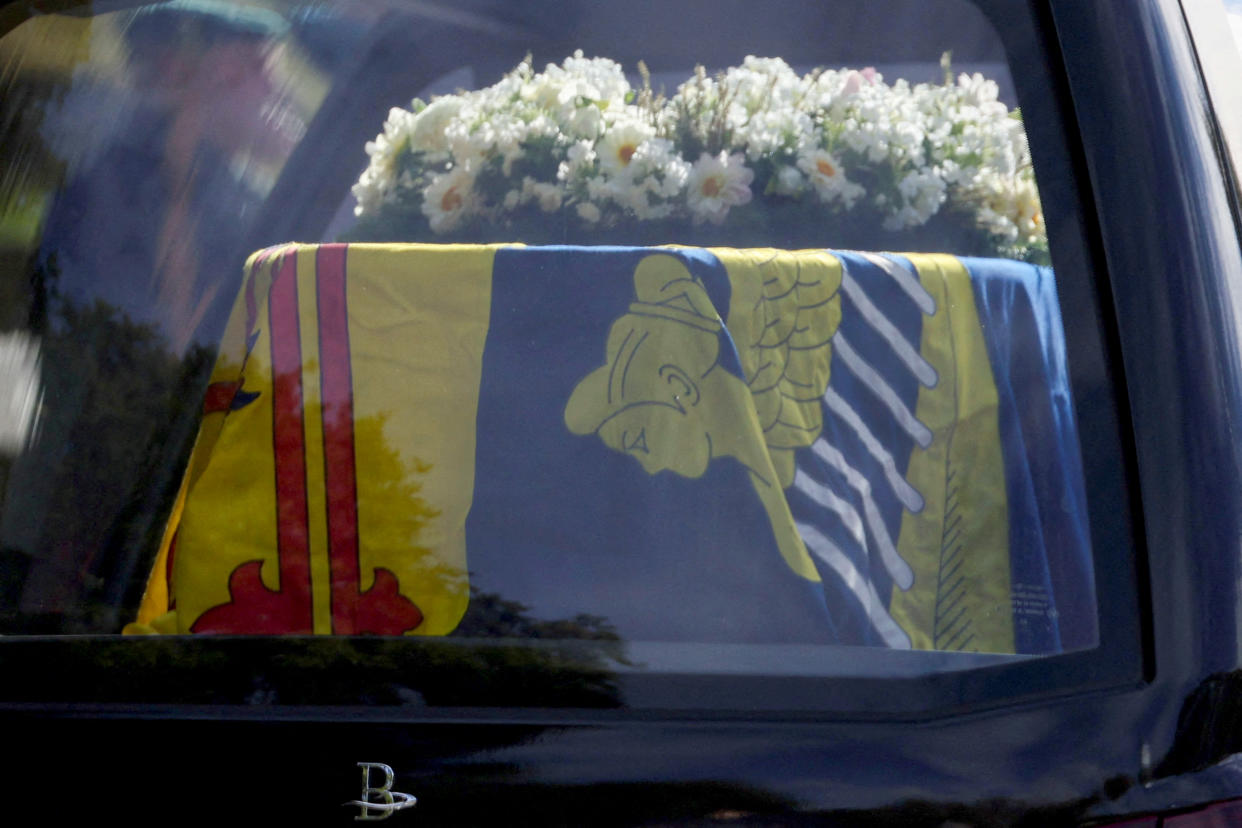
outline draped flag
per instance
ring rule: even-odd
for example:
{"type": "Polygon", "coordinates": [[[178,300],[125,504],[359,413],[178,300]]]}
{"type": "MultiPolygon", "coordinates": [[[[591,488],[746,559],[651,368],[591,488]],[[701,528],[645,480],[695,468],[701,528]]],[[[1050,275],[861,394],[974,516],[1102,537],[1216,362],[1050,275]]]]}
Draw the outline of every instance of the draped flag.
{"type": "Polygon", "coordinates": [[[815,643],[1041,654],[1092,645],[1096,638],[1095,598],[1081,469],[1052,272],[1016,262],[943,256],[729,249],[394,245],[289,245],[252,256],[204,402],[203,425],[133,632],[445,635],[457,627],[475,593],[518,601],[537,619],[601,618],[628,641],[815,643]]]}

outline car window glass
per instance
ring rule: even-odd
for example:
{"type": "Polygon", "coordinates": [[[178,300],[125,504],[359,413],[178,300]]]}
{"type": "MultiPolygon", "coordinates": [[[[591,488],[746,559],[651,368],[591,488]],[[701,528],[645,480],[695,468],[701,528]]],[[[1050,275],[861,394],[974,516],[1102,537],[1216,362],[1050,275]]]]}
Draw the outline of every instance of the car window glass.
{"type": "Polygon", "coordinates": [[[1099,642],[1090,506],[1076,417],[1075,363],[1048,228],[1071,208],[1041,201],[1020,74],[991,19],[968,1],[796,4],[772,19],[742,4],[595,8],[591,3],[346,4],[178,0],[164,5],[32,18],[0,39],[5,123],[0,326],[0,634],[363,635],[592,643],[613,670],[792,675],[912,675],[1089,649],[1099,642]],[[711,19],[693,39],[680,28],[687,19],[711,19]]]}

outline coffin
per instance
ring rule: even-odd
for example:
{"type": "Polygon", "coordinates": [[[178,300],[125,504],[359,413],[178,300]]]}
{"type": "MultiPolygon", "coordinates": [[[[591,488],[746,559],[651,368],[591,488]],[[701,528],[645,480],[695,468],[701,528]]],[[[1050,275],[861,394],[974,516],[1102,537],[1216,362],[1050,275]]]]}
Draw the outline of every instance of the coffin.
{"type": "Polygon", "coordinates": [[[334,244],[280,246],[252,256],[205,396],[202,428],[138,619],[129,632],[246,634],[505,635],[498,606],[520,618],[511,635],[613,637],[635,642],[852,645],[993,653],[1049,653],[1095,645],[1097,624],[1083,476],[1052,270],[1011,260],[816,250],[334,244]]]}

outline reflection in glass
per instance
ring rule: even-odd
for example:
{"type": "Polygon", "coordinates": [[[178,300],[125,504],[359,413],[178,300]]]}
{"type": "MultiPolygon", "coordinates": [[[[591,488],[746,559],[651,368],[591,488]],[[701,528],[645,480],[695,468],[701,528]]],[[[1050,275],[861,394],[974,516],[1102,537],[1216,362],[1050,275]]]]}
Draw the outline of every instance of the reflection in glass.
{"type": "Polygon", "coordinates": [[[230,10],[222,4],[175,3],[87,18],[49,16],[32,19],[5,36],[4,104],[12,154],[4,178],[6,272],[0,280],[1,329],[15,329],[39,355],[38,431],[25,427],[23,452],[0,461],[5,496],[0,526],[6,577],[5,630],[12,632],[109,630],[123,623],[117,608],[137,600],[141,574],[154,551],[194,431],[195,409],[185,402],[197,397],[237,284],[249,226],[323,93],[322,84],[279,16],[256,9],[230,10]]]}
{"type": "MultiPolygon", "coordinates": [[[[0,39],[6,166],[0,185],[0,378],[13,378],[0,400],[0,633],[119,632],[204,633],[404,635],[584,640],[602,647],[610,670],[675,669],[679,663],[773,671],[776,647],[808,674],[846,670],[833,645],[1039,655],[1093,646],[1098,638],[1085,504],[1055,286],[1045,262],[1042,217],[1002,49],[987,21],[965,2],[801,6],[758,27],[753,14],[712,14],[722,28],[688,44],[675,25],[634,28],[619,10],[581,4],[394,8],[390,3],[176,1],[112,13],[34,18],[0,39]],[[908,165],[842,171],[879,147],[830,144],[832,104],[800,111],[823,146],[783,145],[782,156],[728,143],[710,107],[695,109],[729,66],[802,92],[822,86],[852,105],[926,84],[902,106],[952,97],[975,114],[948,130],[984,155],[1004,144],[1012,198],[985,198],[964,183],[979,157],[935,157],[931,132],[908,137],[908,165]],[[608,89],[522,89],[510,103],[571,109],[575,142],[498,144],[475,158],[455,155],[451,97],[415,115],[410,98],[493,88],[578,50],[617,60],[608,89]],[[340,239],[722,245],[751,248],[863,248],[987,254],[986,261],[859,254],[443,247],[384,251],[359,245],[271,246],[340,239]],[[634,106],[657,112],[661,90],[682,107],[685,157],[674,163],[656,117],[621,123],[634,106]],[[996,242],[1004,219],[1027,234],[1022,250],[996,242]],[[804,206],[869,209],[822,223],[804,206]],[[922,152],[936,160],[938,180],[909,178],[922,152]],[[339,279],[325,281],[324,257],[339,257],[339,279]],[[976,213],[937,199],[944,185],[976,213]],[[989,117],[1000,144],[975,134],[989,117]],[[652,656],[626,660],[620,641],[652,656]]],[[[505,137],[503,112],[471,121],[471,128],[505,137]]],[[[918,669],[953,669],[945,656],[918,669]]],[[[895,121],[883,141],[905,140],[895,121]]]]}

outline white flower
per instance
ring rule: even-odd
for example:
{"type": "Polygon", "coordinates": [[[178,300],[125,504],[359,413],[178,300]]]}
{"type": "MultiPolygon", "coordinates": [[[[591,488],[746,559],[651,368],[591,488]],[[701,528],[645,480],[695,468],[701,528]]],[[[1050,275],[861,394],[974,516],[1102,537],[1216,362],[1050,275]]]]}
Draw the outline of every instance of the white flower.
{"type": "Polygon", "coordinates": [[[781,58],[758,58],[754,56],[747,56],[740,67],[731,68],[726,71],[722,84],[723,94],[736,104],[736,111],[731,109],[730,114],[735,117],[763,112],[794,111],[798,103],[804,96],[810,79],[801,77],[781,58]]]}
{"type": "Polygon", "coordinates": [[[482,163],[492,149],[492,135],[487,131],[475,131],[471,125],[474,120],[485,118],[475,107],[468,106],[459,118],[452,120],[445,128],[445,138],[453,158],[458,165],[482,163]]]}
{"type": "Polygon", "coordinates": [[[864,86],[882,81],[882,76],[872,67],[865,67],[862,71],[850,70],[846,75],[840,93],[842,95],[850,95],[857,94],[864,86]]]}
{"type": "Polygon", "coordinates": [[[655,220],[665,218],[673,214],[679,205],[673,201],[682,195],[691,167],[682,160],[669,139],[650,138],[641,142],[631,154],[625,147],[620,153],[611,148],[607,151],[630,156],[627,164],[612,174],[600,173],[586,176],[583,180],[585,193],[591,201],[615,204],[639,220],[655,220]]]}
{"type": "Polygon", "coordinates": [[[994,105],[998,103],[999,89],[998,84],[994,81],[987,79],[980,73],[969,75],[962,73],[957,77],[957,87],[962,93],[963,100],[968,104],[985,108],[994,111],[994,105]]]}
{"type": "Polygon", "coordinates": [[[830,153],[821,148],[804,154],[798,158],[797,166],[807,177],[822,202],[829,203],[838,201],[847,209],[852,208],[853,204],[866,193],[862,187],[848,180],[838,160],[830,153]]]}
{"type": "Polygon", "coordinates": [[[654,136],[654,127],[637,119],[626,119],[611,125],[596,145],[595,150],[598,156],[601,169],[610,175],[619,175],[625,173],[635,154],[643,143],[654,136]]]}
{"type": "Polygon", "coordinates": [[[352,187],[351,192],[357,202],[353,213],[357,216],[378,212],[383,203],[387,190],[388,181],[369,166],[352,187]]]}
{"type": "Polygon", "coordinates": [[[446,152],[449,148],[445,133],[448,123],[454,119],[466,103],[460,96],[451,95],[436,99],[413,118],[409,132],[410,136],[409,142],[411,150],[432,153],[446,152]]]}
{"type": "Polygon", "coordinates": [[[542,211],[551,213],[559,210],[563,202],[563,193],[560,188],[555,185],[546,183],[541,183],[536,185],[534,193],[542,211]]]}
{"type": "Polygon", "coordinates": [[[599,135],[604,128],[604,112],[597,106],[592,103],[574,108],[566,123],[567,131],[573,135],[588,138],[593,138],[599,135]]]}
{"type": "Polygon", "coordinates": [[[1030,178],[1014,179],[990,173],[982,177],[981,183],[986,195],[978,210],[977,218],[990,234],[1010,243],[1033,244],[1042,238],[1044,232],[1042,210],[1034,181],[1030,178]]]}
{"type": "Polygon", "coordinates": [[[645,186],[650,193],[661,198],[673,198],[679,196],[686,184],[691,166],[683,160],[670,140],[659,138],[652,138],[642,143],[637,149],[631,159],[630,169],[635,178],[643,177],[645,186]]]}
{"type": "Polygon", "coordinates": [[[578,141],[570,146],[566,152],[567,162],[571,170],[574,170],[592,165],[597,158],[597,155],[592,145],[589,141],[578,141]]]}
{"type": "Polygon", "coordinates": [[[592,188],[595,193],[594,197],[599,200],[606,200],[615,203],[640,218],[646,218],[646,209],[648,205],[647,189],[641,183],[637,183],[625,176],[615,178],[600,178],[598,184],[592,188]]]}
{"type": "Polygon", "coordinates": [[[545,212],[554,212],[560,209],[564,196],[562,188],[555,184],[538,182],[527,176],[523,181],[522,201],[534,200],[538,203],[541,210],[545,212]]]}
{"type": "Polygon", "coordinates": [[[585,58],[579,49],[560,66],[549,64],[544,72],[524,80],[517,96],[549,114],[568,137],[596,139],[605,125],[605,112],[623,108],[626,96],[631,90],[620,65],[613,61],[601,58],[585,58]]]}
{"type": "Polygon", "coordinates": [[[378,212],[397,183],[396,176],[397,159],[409,145],[411,126],[415,117],[411,112],[398,108],[392,108],[383,126],[383,131],[372,141],[366,143],[364,148],[369,158],[368,166],[352,189],[357,203],[354,211],[357,216],[378,212]]]}
{"type": "Polygon", "coordinates": [[[799,195],[805,187],[806,179],[796,167],[789,165],[783,165],[776,171],[774,189],[780,195],[794,196],[799,195]]]}
{"type": "Polygon", "coordinates": [[[602,215],[600,210],[595,204],[588,202],[579,202],[576,206],[576,213],[580,218],[589,223],[596,223],[601,220],[602,215]]]}
{"type": "Polygon", "coordinates": [[[394,107],[390,109],[388,116],[383,126],[383,131],[373,142],[367,142],[364,148],[373,163],[381,165],[385,162],[389,162],[408,145],[413,122],[416,116],[409,111],[394,107]]]}
{"type": "Polygon", "coordinates": [[[612,198],[612,194],[615,190],[611,181],[602,176],[593,176],[585,180],[587,197],[593,201],[606,201],[612,198]]]}
{"type": "Polygon", "coordinates": [[[421,211],[428,218],[432,231],[439,234],[448,232],[458,227],[464,218],[470,215],[473,210],[475,195],[473,191],[473,174],[464,166],[457,166],[446,173],[434,176],[431,183],[425,190],[421,211]]]}
{"type": "Polygon", "coordinates": [[[630,101],[630,86],[618,63],[577,53],[537,74],[526,60],[491,87],[439,98],[416,112],[392,109],[380,135],[366,145],[369,164],[354,186],[358,215],[378,214],[411,198],[419,201],[434,233],[445,233],[478,216],[503,222],[508,214],[535,204],[547,214],[570,209],[587,225],[624,216],[642,221],[689,217],[696,223],[723,224],[731,209],[753,201],[754,169],[770,169],[772,176],[764,196],[796,200],[809,208],[808,221],[825,208],[848,211],[862,205],[881,214],[888,229],[914,228],[944,209],[988,231],[999,251],[1022,252],[1047,244],[1022,123],[999,101],[997,85],[980,75],[962,75],[952,84],[887,83],[873,68],[816,71],[801,77],[781,59],[749,56],[739,65],[712,77],[702,67],[666,102],[630,101]],[[689,137],[691,146],[712,145],[722,151],[691,162],[681,138],[689,137]],[[494,170],[486,198],[476,191],[475,174],[494,170]]]}
{"type": "Polygon", "coordinates": [[[558,166],[557,179],[562,182],[569,183],[583,179],[593,174],[596,155],[591,143],[587,141],[579,141],[570,145],[565,151],[565,158],[558,166]]]}
{"type": "Polygon", "coordinates": [[[1033,181],[1019,181],[1014,194],[1012,219],[1024,240],[1033,242],[1044,233],[1042,209],[1037,190],[1033,181]]]}
{"type": "Polygon", "coordinates": [[[728,154],[724,151],[713,157],[704,152],[691,168],[687,181],[688,205],[695,223],[709,222],[718,225],[723,223],[731,207],[743,205],[751,201],[752,197],[750,186],[754,176],[753,171],[746,167],[742,154],[728,154]]]}
{"type": "Polygon", "coordinates": [[[897,185],[904,202],[898,209],[887,216],[882,226],[889,230],[898,230],[925,224],[939,209],[946,199],[946,184],[933,170],[917,170],[908,173],[897,185]]]}

